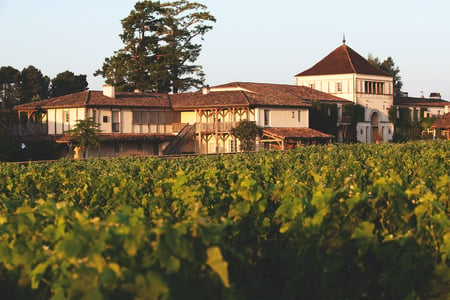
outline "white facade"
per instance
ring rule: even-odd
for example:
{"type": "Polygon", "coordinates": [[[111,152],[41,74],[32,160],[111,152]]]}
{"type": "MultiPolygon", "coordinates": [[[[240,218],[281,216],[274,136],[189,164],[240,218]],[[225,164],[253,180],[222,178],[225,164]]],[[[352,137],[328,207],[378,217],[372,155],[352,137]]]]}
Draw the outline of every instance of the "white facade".
{"type": "Polygon", "coordinates": [[[127,134],[150,133],[172,134],[172,123],[179,120],[180,113],[176,112],[160,110],[136,109],[90,108],[80,107],[78,108],[50,108],[47,113],[48,131],[48,135],[61,135],[74,128],[78,120],[84,120],[88,117],[93,118],[94,121],[100,125],[99,128],[102,134],[123,133],[127,134]],[[148,119],[136,121],[136,115],[139,112],[145,115],[148,119]]]}
{"type": "Polygon", "coordinates": [[[282,108],[263,107],[255,109],[255,117],[256,125],[260,127],[271,127],[294,128],[307,128],[309,125],[309,116],[308,109],[304,108],[294,108],[296,107],[288,108],[290,107],[282,108]]]}
{"type": "Polygon", "coordinates": [[[338,74],[334,75],[296,76],[295,81],[296,85],[305,86],[313,88],[351,101],[364,107],[365,111],[364,122],[357,122],[357,140],[364,143],[369,143],[381,139],[386,142],[392,140],[394,131],[393,124],[389,122],[389,116],[388,111],[393,105],[393,77],[385,76],[358,74],[338,74]]]}
{"type": "Polygon", "coordinates": [[[83,106],[78,108],[64,108],[48,109],[47,113],[48,135],[61,135],[65,132],[70,130],[74,127],[78,120],[84,120],[86,117],[86,110],[83,106]]]}

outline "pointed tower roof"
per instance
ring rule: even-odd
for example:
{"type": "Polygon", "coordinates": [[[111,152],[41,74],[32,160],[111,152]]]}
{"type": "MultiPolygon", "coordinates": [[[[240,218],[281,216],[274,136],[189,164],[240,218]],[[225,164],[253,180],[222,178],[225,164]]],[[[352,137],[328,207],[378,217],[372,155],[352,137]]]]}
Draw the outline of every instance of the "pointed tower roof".
{"type": "Polygon", "coordinates": [[[297,76],[325,75],[340,74],[354,74],[354,73],[370,75],[388,76],[392,76],[392,75],[372,65],[369,61],[345,44],[345,37],[344,39],[344,43],[333,51],[312,67],[296,75],[297,76]]]}

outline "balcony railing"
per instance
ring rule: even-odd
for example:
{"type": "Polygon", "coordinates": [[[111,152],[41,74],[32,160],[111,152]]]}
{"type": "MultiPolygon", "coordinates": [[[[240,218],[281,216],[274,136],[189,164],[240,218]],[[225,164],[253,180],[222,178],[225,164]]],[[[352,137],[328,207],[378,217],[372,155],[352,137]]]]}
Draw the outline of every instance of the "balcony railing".
{"type": "Polygon", "coordinates": [[[12,126],[10,133],[14,136],[40,136],[47,135],[48,133],[48,128],[47,124],[28,124],[22,125],[24,124],[16,124],[12,126]]]}
{"type": "Polygon", "coordinates": [[[234,122],[217,122],[215,123],[198,123],[196,124],[197,128],[196,132],[204,133],[223,132],[229,132],[234,126],[233,127],[234,122]]]}
{"type": "Polygon", "coordinates": [[[188,123],[172,123],[172,131],[174,132],[178,132],[182,130],[186,125],[188,123]]]}

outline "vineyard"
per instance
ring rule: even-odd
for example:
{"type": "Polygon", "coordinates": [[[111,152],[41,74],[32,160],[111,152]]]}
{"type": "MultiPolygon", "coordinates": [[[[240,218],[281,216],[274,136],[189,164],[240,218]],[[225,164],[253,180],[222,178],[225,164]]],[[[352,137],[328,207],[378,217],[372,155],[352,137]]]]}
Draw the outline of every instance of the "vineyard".
{"type": "Polygon", "coordinates": [[[0,163],[0,292],[2,299],[448,299],[450,292],[450,141],[436,141],[399,144],[309,146],[283,152],[262,152],[229,156],[198,156],[174,159],[132,157],[128,158],[19,164],[0,163]]]}

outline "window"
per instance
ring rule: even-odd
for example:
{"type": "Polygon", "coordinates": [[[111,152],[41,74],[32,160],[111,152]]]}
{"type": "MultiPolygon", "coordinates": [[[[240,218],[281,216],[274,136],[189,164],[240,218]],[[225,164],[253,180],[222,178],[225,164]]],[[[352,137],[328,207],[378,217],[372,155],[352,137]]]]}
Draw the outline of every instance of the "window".
{"type": "Polygon", "coordinates": [[[301,123],[302,122],[301,111],[302,110],[298,110],[298,123],[301,123]]]}
{"type": "Polygon", "coordinates": [[[313,89],[315,89],[315,85],[312,81],[310,84],[309,82],[309,87],[313,89]]]}
{"type": "Polygon", "coordinates": [[[269,126],[270,124],[270,111],[268,110],[264,110],[264,126],[269,126]]]}
{"type": "Polygon", "coordinates": [[[142,124],[142,112],[140,111],[133,111],[133,124],[142,124]]]}
{"type": "Polygon", "coordinates": [[[295,118],[295,112],[293,110],[292,114],[292,118],[295,118]]]}
{"type": "Polygon", "coordinates": [[[70,116],[69,111],[64,111],[63,113],[64,123],[69,123],[70,119],[70,116]]]}
{"type": "MultiPolygon", "coordinates": [[[[364,89],[365,87],[364,93],[369,94],[376,94],[383,95],[384,93],[385,82],[377,82],[369,81],[365,81],[364,84],[364,89]]],[[[391,93],[389,88],[389,94],[391,93]]],[[[389,87],[390,89],[390,86],[389,87]]]]}
{"type": "Polygon", "coordinates": [[[342,92],[342,82],[337,82],[336,84],[336,88],[337,92],[342,92]]]}
{"type": "Polygon", "coordinates": [[[112,132],[120,132],[119,112],[120,111],[112,111],[112,132]]]}
{"type": "Polygon", "coordinates": [[[93,109],[92,112],[92,118],[94,122],[97,122],[97,110],[93,109]]]}
{"type": "Polygon", "coordinates": [[[102,120],[103,118],[103,123],[108,123],[109,122],[108,117],[109,116],[103,116],[102,120]]]}
{"type": "Polygon", "coordinates": [[[234,139],[230,140],[230,152],[237,152],[237,146],[234,140],[232,140],[234,139]]]}

